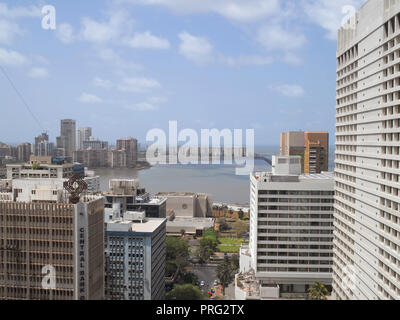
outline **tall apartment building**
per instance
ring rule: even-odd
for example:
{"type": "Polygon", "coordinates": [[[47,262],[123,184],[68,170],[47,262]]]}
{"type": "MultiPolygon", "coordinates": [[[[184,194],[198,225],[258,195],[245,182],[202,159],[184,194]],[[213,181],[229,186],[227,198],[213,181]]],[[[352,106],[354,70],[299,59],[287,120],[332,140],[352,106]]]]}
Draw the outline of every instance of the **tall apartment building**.
{"type": "Polygon", "coordinates": [[[78,204],[71,203],[67,194],[63,188],[64,179],[17,179],[12,181],[12,191],[0,191],[0,299],[13,300],[104,300],[104,202],[102,197],[82,195],[78,204]],[[54,283],[47,281],[52,274],[54,278],[54,283]]]}
{"type": "Polygon", "coordinates": [[[320,173],[329,170],[329,132],[286,132],[281,134],[281,156],[302,156],[302,172],[308,174],[320,173]]]}
{"type": "Polygon", "coordinates": [[[71,157],[73,156],[73,152],[76,151],[76,120],[67,119],[65,120],[61,120],[61,127],[59,140],[57,142],[57,148],[64,148],[65,150],[65,156],[71,157]]]}
{"type": "Polygon", "coordinates": [[[138,143],[137,139],[131,138],[123,138],[125,139],[121,139],[117,140],[117,144],[116,149],[119,150],[125,150],[127,155],[127,159],[126,162],[128,167],[135,167],[137,163],[138,143]]]}
{"type": "Polygon", "coordinates": [[[75,151],[73,153],[73,161],[76,162],[81,163],[90,168],[99,168],[103,167],[103,168],[108,166],[108,150],[106,149],[89,149],[85,150],[81,150],[75,151]]]}
{"type": "Polygon", "coordinates": [[[37,156],[50,156],[52,153],[52,145],[53,144],[49,143],[49,135],[46,133],[44,133],[37,137],[35,137],[34,151],[34,155],[37,156]]]}
{"type": "Polygon", "coordinates": [[[334,299],[400,299],[400,201],[399,194],[400,154],[400,0],[369,0],[361,8],[352,21],[339,30],[337,55],[336,160],[335,180],[336,184],[335,211],[334,266],[333,287],[334,299]]]}
{"type": "Polygon", "coordinates": [[[108,167],[113,168],[125,168],[127,165],[127,155],[125,150],[120,150],[112,149],[108,151],[108,167]]]}
{"type": "Polygon", "coordinates": [[[32,145],[29,143],[23,143],[17,146],[18,153],[17,160],[21,162],[25,162],[29,161],[30,157],[32,153],[32,145]]]}
{"type": "Polygon", "coordinates": [[[103,149],[108,149],[108,142],[99,140],[94,138],[95,137],[91,137],[88,139],[83,141],[82,144],[82,148],[80,149],[96,149],[94,150],[103,149]]]}
{"type": "Polygon", "coordinates": [[[165,294],[166,241],[166,219],[156,219],[146,218],[144,213],[132,212],[124,212],[124,218],[119,218],[119,206],[116,206],[113,218],[106,223],[106,299],[113,300],[165,300],[165,294]]]}
{"type": "Polygon", "coordinates": [[[77,141],[78,145],[77,146],[77,150],[81,150],[84,149],[83,146],[83,141],[88,141],[92,135],[92,128],[88,127],[84,127],[82,128],[78,128],[78,137],[77,141]]]}
{"type": "Polygon", "coordinates": [[[301,157],[297,156],[282,157],[273,156],[273,172],[256,173],[251,175],[250,198],[250,237],[249,246],[241,248],[240,261],[241,272],[236,278],[236,299],[246,299],[251,296],[263,299],[287,297],[297,293],[301,297],[306,295],[309,286],[318,281],[329,287],[332,282],[333,244],[334,179],[332,173],[325,173],[309,175],[301,175],[301,157]],[[249,285],[240,279],[253,278],[249,285]]]}

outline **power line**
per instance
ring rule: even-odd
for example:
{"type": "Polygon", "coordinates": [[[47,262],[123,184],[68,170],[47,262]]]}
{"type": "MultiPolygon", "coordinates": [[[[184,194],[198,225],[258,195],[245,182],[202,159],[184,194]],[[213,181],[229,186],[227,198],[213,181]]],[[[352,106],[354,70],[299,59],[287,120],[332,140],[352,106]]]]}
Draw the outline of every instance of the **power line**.
{"type": "Polygon", "coordinates": [[[31,109],[22,95],[16,87],[13,82],[8,75],[3,67],[0,64],[0,69],[12,87],[26,108],[43,132],[45,132],[45,130],[38,119],[34,114],[31,109]]]}

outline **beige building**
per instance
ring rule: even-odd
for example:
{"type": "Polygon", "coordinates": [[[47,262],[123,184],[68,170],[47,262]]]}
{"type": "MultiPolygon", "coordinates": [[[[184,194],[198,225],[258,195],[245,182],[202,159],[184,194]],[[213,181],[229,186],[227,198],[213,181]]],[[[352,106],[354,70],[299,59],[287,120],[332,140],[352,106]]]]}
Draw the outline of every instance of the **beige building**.
{"type": "Polygon", "coordinates": [[[0,191],[0,299],[15,300],[98,300],[104,299],[104,202],[102,196],[82,196],[78,204],[73,204],[69,202],[68,196],[61,186],[64,180],[52,179],[19,179],[12,182],[12,191],[0,191]],[[53,281],[47,282],[54,275],[53,281]]]}
{"type": "Polygon", "coordinates": [[[107,167],[108,165],[108,150],[106,149],[89,149],[85,150],[79,150],[74,152],[73,155],[73,161],[76,162],[83,164],[87,167],[92,168],[98,168],[107,167]]]}
{"type": "Polygon", "coordinates": [[[212,200],[210,196],[206,194],[202,194],[186,192],[167,192],[163,193],[158,193],[155,197],[167,198],[167,211],[174,211],[176,217],[197,218],[202,218],[213,217],[212,206],[212,200]]]}
{"type": "Polygon", "coordinates": [[[337,59],[336,154],[335,185],[335,214],[333,284],[333,297],[337,299],[371,300],[386,299],[400,299],[400,199],[399,195],[400,155],[400,0],[368,0],[349,24],[339,30],[337,59]]]}
{"type": "Polygon", "coordinates": [[[126,163],[127,167],[135,167],[137,163],[138,143],[137,139],[131,138],[125,138],[117,140],[117,144],[116,149],[119,150],[125,150],[126,154],[126,163]]]}
{"type": "Polygon", "coordinates": [[[32,145],[29,143],[23,143],[19,145],[18,145],[17,149],[18,151],[17,160],[21,162],[25,162],[29,161],[30,157],[32,153],[32,145]]]}
{"type": "Polygon", "coordinates": [[[303,132],[286,132],[281,134],[281,156],[302,156],[302,172],[306,174],[313,174],[329,171],[329,132],[303,132]]]}

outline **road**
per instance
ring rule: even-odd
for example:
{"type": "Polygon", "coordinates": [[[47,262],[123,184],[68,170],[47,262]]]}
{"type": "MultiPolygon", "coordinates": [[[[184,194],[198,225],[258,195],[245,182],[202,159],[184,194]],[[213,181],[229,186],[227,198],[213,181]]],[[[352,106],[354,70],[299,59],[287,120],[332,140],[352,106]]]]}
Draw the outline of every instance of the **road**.
{"type": "Polygon", "coordinates": [[[206,293],[210,291],[211,288],[214,288],[214,281],[217,280],[216,271],[216,267],[203,265],[204,266],[198,265],[194,265],[193,268],[192,272],[198,277],[199,281],[199,282],[204,281],[206,285],[202,288],[202,291],[206,293]]]}

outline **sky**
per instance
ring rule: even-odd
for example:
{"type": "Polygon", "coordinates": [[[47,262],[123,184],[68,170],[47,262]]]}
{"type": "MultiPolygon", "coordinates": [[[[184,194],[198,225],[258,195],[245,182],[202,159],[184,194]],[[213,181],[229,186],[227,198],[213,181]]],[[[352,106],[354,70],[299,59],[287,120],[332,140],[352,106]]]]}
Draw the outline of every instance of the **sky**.
{"type": "Polygon", "coordinates": [[[279,145],[280,132],[302,130],[329,131],[334,145],[335,120],[336,34],[341,24],[353,12],[351,8],[357,9],[366,1],[360,0],[96,0],[75,1],[55,0],[50,2],[30,0],[0,1],[0,141],[8,143],[32,142],[41,132],[47,131],[52,141],[59,135],[60,119],[76,119],[78,127],[93,127],[93,137],[112,142],[119,138],[133,136],[143,144],[150,129],[160,128],[168,132],[169,121],[178,121],[179,130],[190,128],[199,132],[203,129],[254,129],[256,145],[279,145]],[[55,29],[43,28],[42,22],[48,12],[42,13],[42,8],[49,4],[55,8],[55,29]]]}

